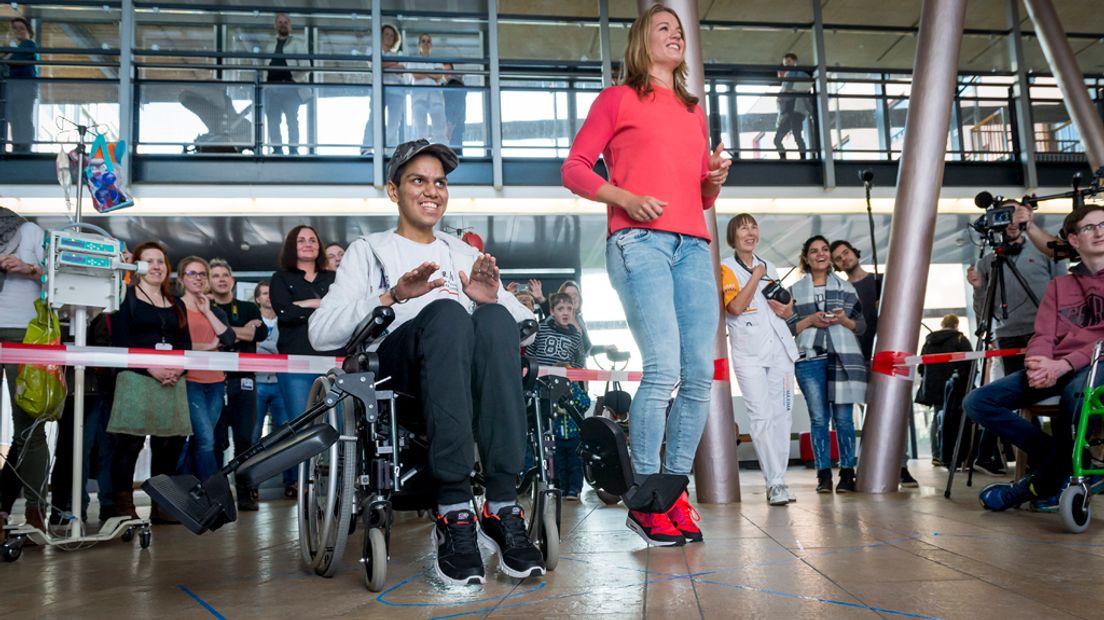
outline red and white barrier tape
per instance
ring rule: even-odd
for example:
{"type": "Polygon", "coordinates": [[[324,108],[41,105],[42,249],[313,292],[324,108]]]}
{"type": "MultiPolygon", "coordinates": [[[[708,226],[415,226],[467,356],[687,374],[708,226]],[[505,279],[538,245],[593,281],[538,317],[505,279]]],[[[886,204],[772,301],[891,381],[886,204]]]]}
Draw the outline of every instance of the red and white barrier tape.
{"type": "Polygon", "coordinates": [[[56,365],[121,368],[159,368],[237,372],[258,372],[323,374],[335,367],[340,367],[343,358],[337,357],[294,355],[283,355],[129,348],[96,347],[68,345],[35,345],[8,343],[0,343],[0,363],[9,364],[56,365]]]}
{"type": "MultiPolygon", "coordinates": [[[[0,364],[56,365],[139,369],[162,368],[235,372],[307,373],[321,375],[336,367],[340,367],[344,358],[340,357],[219,352],[81,346],[71,345],[35,345],[12,343],[0,343],[0,364]]],[[[642,379],[642,371],[581,369],[552,366],[539,366],[539,376],[561,376],[573,381],[615,381],[636,382],[642,379]]],[[[728,380],[727,358],[714,361],[714,380],[728,380]]]]}
{"type": "Polygon", "coordinates": [[[912,355],[903,352],[885,351],[877,352],[874,356],[872,367],[873,372],[912,380],[915,375],[915,367],[925,365],[967,361],[1018,355],[1024,355],[1025,349],[1020,348],[979,351],[941,353],[922,355],[912,355]]]}

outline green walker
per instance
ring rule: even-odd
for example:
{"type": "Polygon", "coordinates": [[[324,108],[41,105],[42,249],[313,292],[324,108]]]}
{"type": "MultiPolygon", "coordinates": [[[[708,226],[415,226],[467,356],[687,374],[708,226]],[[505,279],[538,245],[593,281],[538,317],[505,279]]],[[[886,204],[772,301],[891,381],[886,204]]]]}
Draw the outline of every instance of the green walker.
{"type": "Polygon", "coordinates": [[[1093,388],[1104,341],[1103,339],[1094,346],[1092,367],[1086,379],[1085,394],[1082,403],[1081,414],[1078,421],[1072,456],[1072,474],[1069,486],[1062,491],[1059,500],[1059,510],[1065,530],[1072,533],[1081,533],[1087,530],[1091,521],[1091,497],[1088,476],[1104,475],[1104,468],[1093,468],[1093,459],[1089,458],[1088,468],[1084,462],[1084,454],[1090,447],[1104,444],[1104,440],[1087,437],[1091,418],[1096,417],[1104,419],[1104,403],[1101,399],[1104,394],[1104,385],[1093,388]]]}

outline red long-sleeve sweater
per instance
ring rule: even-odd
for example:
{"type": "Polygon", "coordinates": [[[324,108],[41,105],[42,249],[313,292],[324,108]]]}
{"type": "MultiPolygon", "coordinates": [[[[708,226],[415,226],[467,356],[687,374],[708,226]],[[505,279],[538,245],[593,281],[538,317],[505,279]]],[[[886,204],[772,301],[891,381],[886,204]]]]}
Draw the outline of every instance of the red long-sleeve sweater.
{"type": "Polygon", "coordinates": [[[672,90],[653,86],[653,92],[640,98],[631,87],[621,85],[605,89],[599,94],[574,141],[569,155],[562,167],[563,184],[574,193],[593,200],[599,188],[608,182],[592,170],[600,153],[604,157],[610,184],[638,195],[652,196],[667,203],[661,216],[650,222],[636,222],[621,208],[608,206],[607,235],[625,228],[649,228],[710,239],[702,211],[715,203],[715,197],[703,197],[703,182],[708,172],[709,151],[706,118],[700,106],[688,109],[672,90]]]}
{"type": "Polygon", "coordinates": [[[1035,322],[1035,333],[1029,342],[1026,352],[1028,356],[1038,355],[1057,360],[1068,360],[1075,371],[1090,364],[1092,360],[1091,354],[1096,341],[1104,338],[1104,270],[1091,275],[1082,264],[1072,269],[1070,275],[1057,277],[1050,282],[1040,303],[1035,322]]]}

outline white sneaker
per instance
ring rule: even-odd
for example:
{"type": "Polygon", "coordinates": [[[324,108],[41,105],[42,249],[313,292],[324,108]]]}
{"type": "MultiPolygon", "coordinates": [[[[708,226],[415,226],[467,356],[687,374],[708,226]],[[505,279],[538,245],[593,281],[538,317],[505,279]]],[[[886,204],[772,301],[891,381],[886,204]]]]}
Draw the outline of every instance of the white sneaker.
{"type": "Polygon", "coordinates": [[[783,506],[789,504],[789,495],[784,485],[775,485],[768,488],[767,495],[768,504],[772,506],[783,506]]]}
{"type": "Polygon", "coordinates": [[[793,503],[797,502],[797,497],[795,493],[788,487],[789,486],[784,484],[780,486],[784,489],[787,496],[788,503],[793,503]]]}

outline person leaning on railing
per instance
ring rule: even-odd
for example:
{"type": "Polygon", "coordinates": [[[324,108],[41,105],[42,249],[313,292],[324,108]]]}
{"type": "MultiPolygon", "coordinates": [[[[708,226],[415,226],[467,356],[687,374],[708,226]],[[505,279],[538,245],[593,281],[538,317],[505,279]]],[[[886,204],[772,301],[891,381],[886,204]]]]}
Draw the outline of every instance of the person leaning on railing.
{"type": "MultiPolygon", "coordinates": [[[[18,16],[10,19],[10,28],[19,48],[26,51],[12,52],[5,54],[2,59],[13,62],[0,65],[0,72],[7,75],[5,116],[11,129],[12,152],[30,152],[35,136],[33,115],[37,92],[38,68],[33,64],[39,60],[33,27],[28,19],[18,16]]],[[[5,130],[0,126],[0,136],[5,130]]]]}

